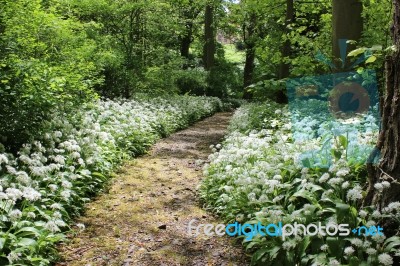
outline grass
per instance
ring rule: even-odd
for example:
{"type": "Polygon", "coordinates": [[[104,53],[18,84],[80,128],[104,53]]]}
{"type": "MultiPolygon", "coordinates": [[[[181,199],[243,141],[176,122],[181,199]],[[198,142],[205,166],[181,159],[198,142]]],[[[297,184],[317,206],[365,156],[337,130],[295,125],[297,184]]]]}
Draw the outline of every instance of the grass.
{"type": "Polygon", "coordinates": [[[235,46],[234,44],[225,44],[224,46],[225,54],[225,58],[230,62],[234,63],[243,64],[245,61],[245,52],[243,51],[238,51],[235,46]]]}

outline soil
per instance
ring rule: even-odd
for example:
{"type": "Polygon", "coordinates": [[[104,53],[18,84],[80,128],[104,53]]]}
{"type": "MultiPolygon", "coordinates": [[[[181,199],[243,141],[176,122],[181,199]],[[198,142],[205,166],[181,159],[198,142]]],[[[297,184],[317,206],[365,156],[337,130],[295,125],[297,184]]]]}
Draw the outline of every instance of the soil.
{"type": "Polygon", "coordinates": [[[188,224],[193,219],[197,220],[196,224],[214,224],[223,223],[202,208],[198,195],[198,188],[202,178],[202,167],[211,152],[209,146],[221,142],[232,114],[228,113],[219,113],[197,123],[185,130],[176,133],[154,145],[147,155],[135,159],[127,163],[113,180],[108,192],[101,195],[87,205],[86,213],[76,221],[85,225],[86,229],[69,237],[69,242],[60,246],[61,260],[57,265],[87,266],[92,265],[155,266],[194,265],[198,266],[225,265],[249,265],[248,257],[243,251],[239,243],[226,236],[207,236],[203,233],[196,236],[188,232],[188,224]]]}

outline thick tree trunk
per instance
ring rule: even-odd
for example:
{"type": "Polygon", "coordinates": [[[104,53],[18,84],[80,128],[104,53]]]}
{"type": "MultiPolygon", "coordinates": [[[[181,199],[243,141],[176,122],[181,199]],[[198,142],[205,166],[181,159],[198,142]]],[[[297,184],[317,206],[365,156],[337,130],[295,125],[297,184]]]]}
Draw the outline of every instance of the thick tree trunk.
{"type": "Polygon", "coordinates": [[[253,75],[255,64],[254,65],[255,57],[255,38],[254,34],[255,34],[256,21],[257,19],[255,14],[251,12],[250,16],[249,23],[248,27],[244,27],[243,32],[244,36],[244,40],[246,51],[245,63],[243,77],[243,82],[244,90],[243,99],[251,99],[253,95],[245,88],[253,83],[253,75]]]}
{"type": "MultiPolygon", "coordinates": [[[[386,84],[382,117],[382,127],[377,144],[377,148],[380,152],[381,160],[378,167],[368,164],[369,180],[368,192],[363,204],[364,206],[375,205],[380,209],[385,207],[391,202],[400,201],[400,49],[400,0],[393,0],[394,6],[394,22],[392,28],[392,34],[394,42],[397,48],[393,55],[389,56],[386,61],[386,84]],[[390,182],[391,186],[382,193],[378,193],[374,188],[374,184],[385,180],[390,182]]],[[[385,232],[393,233],[399,228],[391,228],[391,221],[386,221],[385,232]]]]}
{"type": "Polygon", "coordinates": [[[216,48],[215,42],[215,38],[214,23],[213,18],[214,12],[213,7],[210,3],[206,5],[205,14],[205,41],[203,55],[204,67],[206,70],[210,70],[214,65],[214,56],[216,48]]]}
{"type": "MultiPolygon", "coordinates": [[[[336,58],[341,58],[339,40],[343,39],[359,41],[360,40],[363,28],[362,11],[362,2],[359,0],[333,0],[332,15],[333,15],[332,19],[333,39],[332,37],[333,55],[336,58]]],[[[350,44],[347,50],[350,51],[355,49],[355,45],[350,44]]]]}
{"type": "MultiPolygon", "coordinates": [[[[287,26],[293,22],[294,16],[294,5],[293,0],[288,0],[286,1],[287,5],[286,12],[285,28],[285,32],[288,33],[288,29],[287,26]]],[[[290,65],[286,62],[282,62],[280,65],[279,73],[279,77],[280,79],[288,77],[290,73],[290,65]]],[[[286,40],[283,45],[281,53],[283,58],[288,57],[290,56],[291,52],[291,44],[290,40],[286,40]]]]}
{"type": "Polygon", "coordinates": [[[244,91],[243,98],[246,99],[252,99],[253,95],[250,91],[246,90],[246,86],[247,87],[253,83],[253,75],[255,64],[254,66],[255,56],[255,45],[251,43],[246,50],[246,58],[243,77],[244,79],[243,87],[244,85],[244,91]]]}

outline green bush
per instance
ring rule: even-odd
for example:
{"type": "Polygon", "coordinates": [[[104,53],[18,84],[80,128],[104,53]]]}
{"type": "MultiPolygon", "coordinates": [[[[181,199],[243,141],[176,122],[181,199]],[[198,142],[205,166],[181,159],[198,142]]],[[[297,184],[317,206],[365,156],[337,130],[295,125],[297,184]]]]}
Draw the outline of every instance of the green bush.
{"type": "Polygon", "coordinates": [[[93,41],[89,40],[84,29],[84,25],[73,18],[62,18],[42,7],[40,0],[29,1],[23,0],[16,1],[0,1],[1,8],[2,32],[0,36],[0,104],[0,124],[5,126],[0,126],[0,137],[6,146],[15,151],[20,145],[28,140],[39,128],[42,121],[48,119],[55,108],[67,109],[72,108],[95,97],[91,87],[102,82],[99,68],[92,62],[91,58],[96,46],[93,41]]]}
{"type": "Polygon", "coordinates": [[[205,70],[201,68],[192,68],[194,69],[189,69],[181,72],[179,76],[176,81],[176,84],[179,89],[180,93],[185,94],[187,93],[197,95],[206,95],[207,85],[206,81],[207,77],[207,72],[203,71],[205,70]]]}
{"type": "Polygon", "coordinates": [[[234,64],[221,59],[217,59],[215,66],[210,69],[207,79],[207,83],[208,85],[206,93],[209,96],[213,96],[221,98],[234,97],[238,97],[242,92],[242,71],[234,64]]]}

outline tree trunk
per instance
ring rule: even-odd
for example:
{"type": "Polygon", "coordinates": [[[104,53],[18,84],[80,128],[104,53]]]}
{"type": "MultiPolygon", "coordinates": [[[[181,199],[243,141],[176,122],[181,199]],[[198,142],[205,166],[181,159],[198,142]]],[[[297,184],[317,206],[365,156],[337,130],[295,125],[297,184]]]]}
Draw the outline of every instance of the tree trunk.
{"type": "MultiPolygon", "coordinates": [[[[394,21],[391,30],[394,43],[397,48],[393,55],[387,57],[386,62],[386,81],[384,101],[382,117],[382,126],[376,147],[380,154],[381,160],[377,168],[371,164],[367,164],[369,175],[369,185],[366,197],[363,203],[364,206],[374,205],[381,209],[388,205],[391,202],[400,201],[400,49],[400,0],[393,0],[394,8],[394,21]],[[385,189],[384,193],[379,194],[374,188],[375,183],[384,181],[385,180],[391,183],[390,188],[385,189]]],[[[399,228],[393,228],[391,221],[387,220],[384,225],[385,233],[393,234],[399,228]]]]}
{"type": "MultiPolygon", "coordinates": [[[[334,58],[341,58],[339,40],[343,39],[359,41],[360,40],[363,28],[362,11],[362,2],[359,0],[333,0],[332,13],[332,27],[333,31],[332,44],[333,50],[332,50],[334,58]]],[[[356,46],[352,44],[348,44],[348,51],[354,50],[356,46]]]]}
{"type": "Polygon", "coordinates": [[[193,23],[191,22],[187,22],[186,25],[186,30],[185,35],[181,37],[180,53],[182,57],[184,57],[187,59],[189,59],[189,53],[190,45],[192,42],[193,23]]]}
{"type": "MultiPolygon", "coordinates": [[[[292,23],[294,19],[294,1],[292,0],[287,0],[286,3],[287,7],[286,10],[285,31],[285,32],[289,34],[288,25],[292,23]]],[[[283,79],[288,77],[290,73],[290,64],[284,61],[280,64],[278,79],[283,79]]],[[[290,57],[291,53],[291,44],[290,40],[286,40],[284,44],[283,45],[281,53],[282,55],[282,60],[284,60],[289,57],[290,57]]],[[[282,89],[278,91],[277,96],[277,102],[284,103],[288,102],[287,101],[287,97],[282,89]]]]}
{"type": "Polygon", "coordinates": [[[248,27],[244,27],[244,41],[246,49],[246,53],[244,70],[243,79],[244,92],[243,97],[245,99],[252,99],[252,93],[245,89],[253,83],[253,75],[255,64],[254,66],[255,56],[255,38],[254,33],[255,35],[256,20],[257,20],[256,16],[253,11],[250,15],[249,23],[248,27]]]}
{"type": "Polygon", "coordinates": [[[214,23],[213,18],[214,12],[213,7],[210,3],[206,5],[205,14],[205,41],[203,53],[204,68],[209,71],[214,65],[214,56],[216,48],[215,42],[215,38],[214,23]]]}
{"type": "MultiPolygon", "coordinates": [[[[293,22],[294,16],[294,5],[293,0],[288,0],[286,1],[287,7],[286,12],[285,29],[285,33],[289,33],[287,26],[293,22]]],[[[289,68],[290,70],[290,65],[286,62],[282,62],[280,65],[279,73],[279,77],[280,79],[288,77],[290,73],[289,68]]],[[[290,56],[291,52],[291,44],[290,40],[286,40],[283,45],[281,53],[282,53],[282,58],[285,58],[290,56]]]]}

